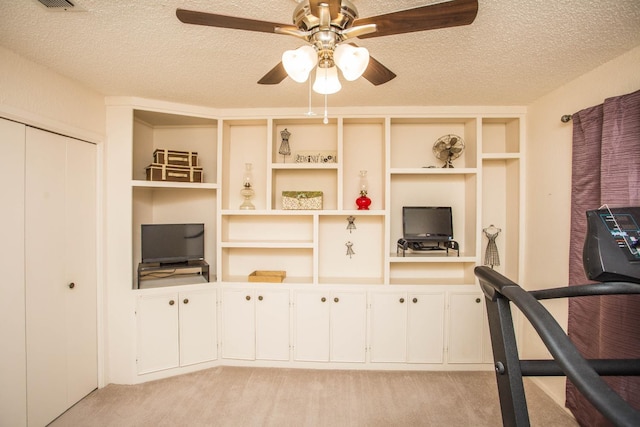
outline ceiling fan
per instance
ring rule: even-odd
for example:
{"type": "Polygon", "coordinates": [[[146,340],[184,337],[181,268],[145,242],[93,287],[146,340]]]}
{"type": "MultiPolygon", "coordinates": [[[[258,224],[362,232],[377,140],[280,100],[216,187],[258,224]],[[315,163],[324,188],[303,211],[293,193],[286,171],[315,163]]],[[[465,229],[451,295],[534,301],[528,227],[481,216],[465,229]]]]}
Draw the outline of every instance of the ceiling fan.
{"type": "Polygon", "coordinates": [[[359,19],[356,7],[350,0],[297,0],[298,4],[293,13],[293,25],[180,9],[175,10],[177,17],[183,23],[260,32],[290,35],[304,40],[308,44],[296,50],[284,52],[283,60],[263,76],[257,83],[262,84],[278,84],[288,76],[299,82],[306,81],[310,71],[317,65],[318,70],[337,72],[334,65],[338,65],[347,80],[354,80],[361,75],[374,85],[384,84],[397,76],[392,71],[369,55],[365,48],[358,48],[351,40],[357,38],[363,39],[472,24],[477,14],[478,0],[452,0],[366,18],[359,19]],[[291,67],[295,59],[301,68],[291,67]]]}

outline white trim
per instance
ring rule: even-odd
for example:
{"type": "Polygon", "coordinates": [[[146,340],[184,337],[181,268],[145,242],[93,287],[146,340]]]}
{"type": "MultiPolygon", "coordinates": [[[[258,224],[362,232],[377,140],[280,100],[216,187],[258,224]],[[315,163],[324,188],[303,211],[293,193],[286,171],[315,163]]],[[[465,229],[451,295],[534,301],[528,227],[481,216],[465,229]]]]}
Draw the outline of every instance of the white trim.
{"type": "Polygon", "coordinates": [[[55,133],[95,144],[101,144],[105,139],[104,134],[99,134],[89,130],[79,128],[69,124],[45,117],[41,115],[4,104],[0,104],[0,117],[1,117],[50,132],[55,133]]]}

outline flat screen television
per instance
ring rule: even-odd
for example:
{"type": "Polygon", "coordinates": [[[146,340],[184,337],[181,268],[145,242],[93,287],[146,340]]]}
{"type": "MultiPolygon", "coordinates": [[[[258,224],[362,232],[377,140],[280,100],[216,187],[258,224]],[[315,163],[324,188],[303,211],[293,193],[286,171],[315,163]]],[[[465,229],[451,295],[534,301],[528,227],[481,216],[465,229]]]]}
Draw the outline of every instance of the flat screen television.
{"type": "Polygon", "coordinates": [[[453,240],[452,209],[450,207],[405,206],[402,213],[403,225],[403,238],[409,242],[444,242],[453,240]]]}
{"type": "Polygon", "coordinates": [[[141,241],[142,263],[149,263],[172,264],[179,263],[186,263],[190,261],[204,260],[204,224],[200,223],[195,223],[191,224],[141,224],[141,241]]]}

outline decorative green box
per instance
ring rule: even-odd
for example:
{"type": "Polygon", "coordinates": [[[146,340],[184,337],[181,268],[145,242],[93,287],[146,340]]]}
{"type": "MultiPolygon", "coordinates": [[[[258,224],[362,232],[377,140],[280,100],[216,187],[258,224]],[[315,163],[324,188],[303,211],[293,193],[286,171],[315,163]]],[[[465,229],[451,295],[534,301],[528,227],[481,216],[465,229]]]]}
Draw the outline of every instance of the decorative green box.
{"type": "Polygon", "coordinates": [[[323,191],[282,191],[282,208],[285,210],[321,210],[323,205],[323,191]]]}

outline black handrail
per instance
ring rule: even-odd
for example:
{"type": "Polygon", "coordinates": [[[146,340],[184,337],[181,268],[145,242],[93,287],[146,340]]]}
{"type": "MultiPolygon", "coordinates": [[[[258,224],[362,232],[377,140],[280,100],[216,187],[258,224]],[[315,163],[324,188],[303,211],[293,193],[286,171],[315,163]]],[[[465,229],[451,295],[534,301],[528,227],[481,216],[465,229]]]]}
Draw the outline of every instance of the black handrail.
{"type": "Polygon", "coordinates": [[[588,400],[611,422],[619,426],[640,426],[640,412],[634,409],[603,381],[600,375],[639,375],[640,359],[622,361],[610,360],[587,361],[580,353],[557,322],[537,299],[543,299],[612,294],[640,294],[640,285],[620,282],[566,287],[549,290],[528,292],[512,281],[489,267],[479,266],[474,271],[484,293],[489,322],[503,422],[504,426],[529,426],[529,420],[521,376],[544,375],[565,375],[588,400]],[[519,359],[509,302],[517,306],[537,332],[555,361],[525,361],[519,359]]]}

